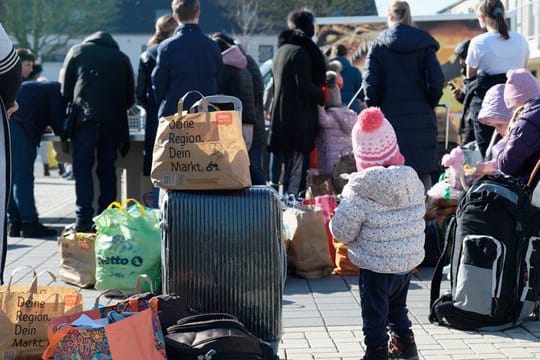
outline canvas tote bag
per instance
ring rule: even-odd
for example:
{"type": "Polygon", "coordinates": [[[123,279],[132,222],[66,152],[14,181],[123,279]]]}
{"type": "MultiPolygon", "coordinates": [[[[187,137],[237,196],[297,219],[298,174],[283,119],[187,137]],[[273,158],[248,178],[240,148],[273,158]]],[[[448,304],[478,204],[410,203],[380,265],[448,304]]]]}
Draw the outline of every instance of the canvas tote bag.
{"type": "Polygon", "coordinates": [[[160,119],[154,146],[151,176],[154,185],[166,189],[187,190],[241,189],[251,186],[251,180],[249,170],[249,158],[242,132],[241,114],[236,110],[208,112],[208,103],[200,92],[190,91],[179,100],[176,114],[160,119]],[[196,93],[201,97],[200,106],[201,112],[184,112],[183,105],[186,97],[192,93],[196,93]]]}

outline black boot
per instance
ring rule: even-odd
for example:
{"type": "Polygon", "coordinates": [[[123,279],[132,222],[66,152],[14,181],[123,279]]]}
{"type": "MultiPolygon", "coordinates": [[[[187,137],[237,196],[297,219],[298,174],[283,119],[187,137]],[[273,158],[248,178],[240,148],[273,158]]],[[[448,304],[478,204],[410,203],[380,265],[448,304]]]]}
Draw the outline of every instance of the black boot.
{"type": "Polygon", "coordinates": [[[387,360],[389,359],[388,348],[386,347],[379,347],[375,348],[371,347],[367,347],[365,354],[362,360],[387,360]]]}
{"type": "Polygon", "coordinates": [[[43,164],[44,170],[44,176],[50,176],[50,169],[49,164],[43,164]]]}
{"type": "Polygon", "coordinates": [[[416,344],[413,335],[405,337],[400,337],[396,335],[392,335],[389,345],[389,353],[390,359],[418,360],[419,358],[416,344]]]}
{"type": "Polygon", "coordinates": [[[65,172],[65,168],[64,163],[58,163],[58,172],[61,177],[65,172]]]}
{"type": "Polygon", "coordinates": [[[44,237],[48,237],[57,235],[57,231],[54,229],[46,227],[37,220],[36,221],[27,223],[22,222],[21,229],[22,237],[37,238],[44,237]]]}
{"type": "Polygon", "coordinates": [[[19,222],[15,222],[11,223],[12,222],[8,223],[8,236],[11,237],[20,237],[21,235],[21,223],[19,222]]]}

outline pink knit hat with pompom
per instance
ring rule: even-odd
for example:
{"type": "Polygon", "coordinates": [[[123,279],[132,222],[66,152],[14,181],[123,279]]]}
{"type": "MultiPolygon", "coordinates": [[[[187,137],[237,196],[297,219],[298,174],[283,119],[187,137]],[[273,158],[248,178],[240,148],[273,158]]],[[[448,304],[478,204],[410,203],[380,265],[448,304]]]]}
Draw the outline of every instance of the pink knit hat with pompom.
{"type": "Polygon", "coordinates": [[[507,106],[512,109],[515,109],[520,106],[525,104],[534,97],[540,95],[540,85],[538,81],[528,69],[514,69],[508,71],[506,75],[507,79],[504,94],[504,99],[507,106]]]}
{"type": "Polygon", "coordinates": [[[352,133],[353,152],[355,157],[357,169],[360,171],[370,167],[377,166],[404,165],[405,160],[399,149],[395,132],[392,126],[384,116],[379,108],[372,107],[362,111],[358,116],[358,120],[353,128],[352,133]]]}

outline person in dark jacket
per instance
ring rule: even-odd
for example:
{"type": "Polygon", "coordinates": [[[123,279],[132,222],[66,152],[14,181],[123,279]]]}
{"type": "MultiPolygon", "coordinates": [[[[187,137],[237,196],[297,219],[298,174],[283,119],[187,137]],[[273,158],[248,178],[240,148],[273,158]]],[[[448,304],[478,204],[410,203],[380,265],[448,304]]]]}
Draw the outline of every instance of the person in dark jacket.
{"type": "MultiPolygon", "coordinates": [[[[0,22],[0,123],[0,185],[0,203],[5,209],[8,203],[9,193],[11,186],[11,162],[9,133],[8,122],[9,117],[19,108],[16,99],[22,80],[20,60],[9,37],[0,22]]],[[[3,278],[7,252],[7,236],[6,215],[0,217],[0,285],[4,284],[3,278]]]]}
{"type": "Polygon", "coordinates": [[[12,191],[7,211],[8,221],[8,235],[12,237],[44,237],[56,235],[56,230],[46,227],[39,222],[34,197],[34,164],[43,131],[48,126],[52,126],[58,133],[65,114],[65,103],[60,90],[60,83],[45,81],[25,81],[22,85],[17,100],[19,108],[9,120],[12,143],[12,191]]]}
{"type": "Polygon", "coordinates": [[[514,118],[509,128],[508,140],[504,148],[499,155],[497,159],[500,171],[507,175],[514,177],[526,184],[536,164],[540,159],[540,85],[538,81],[532,73],[526,69],[514,69],[507,72],[507,81],[504,90],[504,99],[507,106],[515,111],[514,118]]]}
{"type": "MultiPolygon", "coordinates": [[[[460,66],[461,74],[465,77],[463,81],[464,85],[462,89],[457,88],[455,84],[449,81],[449,85],[453,96],[459,103],[463,104],[463,110],[459,128],[461,136],[461,141],[463,144],[467,144],[475,140],[473,121],[473,112],[469,111],[471,100],[477,85],[477,81],[476,77],[466,78],[466,59],[470,40],[466,40],[459,43],[455,49],[454,54],[460,66]]],[[[474,116],[477,116],[479,109],[475,109],[476,112],[474,116]]]]}
{"type": "Polygon", "coordinates": [[[240,46],[236,44],[235,40],[226,34],[217,33],[212,35],[212,39],[217,43],[222,53],[224,66],[221,80],[218,89],[219,93],[237,97],[242,101],[243,109],[242,115],[243,131],[245,135],[249,138],[248,151],[250,159],[250,174],[253,185],[265,185],[266,181],[262,167],[262,154],[264,143],[264,122],[262,106],[263,80],[255,60],[244,52],[240,46]]]}
{"type": "Polygon", "coordinates": [[[76,230],[80,232],[93,231],[93,190],[92,171],[97,151],[97,174],[99,185],[98,213],[102,212],[112,202],[116,200],[116,191],[117,187],[115,161],[118,149],[123,157],[129,151],[129,131],[127,111],[135,102],[134,77],[129,58],[120,50],[118,45],[109,33],[100,31],[86,38],[81,44],[77,44],[69,50],[64,63],[64,75],[62,83],[62,92],[66,101],[78,103],[83,113],[72,138],[73,148],[73,172],[76,183],[76,230]]]}
{"type": "Polygon", "coordinates": [[[380,107],[396,131],[399,146],[406,160],[406,165],[413,167],[419,175],[427,190],[431,187],[431,173],[437,170],[437,129],[434,109],[441,97],[444,81],[443,72],[436,56],[439,46],[438,42],[426,32],[413,26],[409,5],[404,1],[394,1],[389,9],[388,16],[389,28],[380,34],[368,53],[364,78],[364,87],[367,105],[380,107]]]}
{"type": "MultiPolygon", "coordinates": [[[[358,92],[362,85],[362,75],[359,69],[353,66],[347,57],[348,49],[343,45],[341,44],[336,47],[336,58],[334,59],[340,62],[342,66],[341,75],[343,78],[343,86],[341,89],[341,94],[343,106],[347,106],[358,92]]],[[[360,92],[355,100],[354,100],[349,108],[357,113],[361,112],[361,101],[363,101],[363,92],[360,92]]]]}
{"type": "Polygon", "coordinates": [[[157,53],[159,44],[171,36],[178,25],[172,16],[164,15],[156,20],[155,33],[148,41],[148,49],[140,55],[136,88],[136,95],[138,103],[145,108],[146,113],[145,134],[144,154],[143,163],[143,176],[150,176],[152,161],[153,148],[155,140],[158,123],[158,106],[155,99],[152,87],[151,76],[153,70],[156,64],[157,53]]]}
{"type": "Polygon", "coordinates": [[[281,174],[281,165],[285,163],[285,173],[283,177],[283,187],[286,192],[297,194],[305,189],[305,177],[309,162],[309,154],[313,150],[318,132],[318,110],[317,105],[324,105],[324,95],[322,88],[326,81],[326,65],[323,55],[311,38],[314,34],[314,17],[312,13],[306,10],[292,11],[288,18],[289,30],[284,31],[279,35],[278,48],[273,60],[274,90],[273,104],[271,113],[271,132],[269,150],[272,154],[271,165],[271,180],[273,184],[277,184],[281,174]]]}
{"type": "MultiPolygon", "coordinates": [[[[209,38],[203,34],[198,24],[200,15],[200,5],[198,0],[172,0],[173,16],[179,25],[172,37],[162,42],[158,48],[158,53],[156,66],[152,74],[152,79],[155,98],[159,105],[158,116],[161,117],[176,114],[178,100],[189,91],[195,90],[205,95],[216,95],[222,68],[222,60],[221,53],[217,45],[209,38]]],[[[189,109],[196,99],[188,98],[183,105],[189,109]]]]}

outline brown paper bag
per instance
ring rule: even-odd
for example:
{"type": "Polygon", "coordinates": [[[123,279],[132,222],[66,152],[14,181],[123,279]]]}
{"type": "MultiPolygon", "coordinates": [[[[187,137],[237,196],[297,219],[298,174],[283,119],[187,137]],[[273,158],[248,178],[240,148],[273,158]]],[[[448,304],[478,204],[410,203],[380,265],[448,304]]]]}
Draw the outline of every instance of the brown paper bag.
{"type": "Polygon", "coordinates": [[[292,273],[302,277],[311,278],[322,277],[330,274],[333,268],[333,264],[328,251],[328,245],[322,208],[316,205],[296,205],[295,207],[286,209],[283,214],[283,222],[288,242],[289,240],[287,258],[288,267],[292,273]]]}
{"type": "Polygon", "coordinates": [[[95,282],[96,263],[95,252],[95,246],[96,234],[92,233],[77,233],[74,228],[70,228],[64,230],[58,238],[58,249],[60,260],[59,279],[67,283],[75,285],[84,288],[90,288],[94,286],[95,282]]]}
{"type": "Polygon", "coordinates": [[[335,257],[335,264],[334,273],[341,275],[358,275],[360,270],[357,265],[353,264],[348,257],[348,245],[337,241],[334,237],[334,247],[336,252],[335,257]]]}
{"type": "Polygon", "coordinates": [[[178,101],[178,113],[160,119],[154,146],[151,177],[154,185],[165,189],[188,190],[239,189],[251,186],[251,180],[249,170],[249,159],[242,133],[241,114],[236,110],[208,112],[208,103],[200,93],[195,92],[202,97],[201,104],[202,111],[197,113],[183,113],[183,104],[186,97],[193,92],[189,92],[178,101]]]}
{"type": "MultiPolygon", "coordinates": [[[[37,284],[38,274],[29,285],[12,284],[13,274],[22,268],[18,268],[12,273],[7,285],[0,287],[0,357],[7,358],[22,358],[34,355],[40,355],[48,345],[47,331],[50,319],[56,317],[80,311],[82,310],[82,295],[75,288],[55,285],[45,286],[37,284]]],[[[47,272],[55,281],[54,274],[47,272]]]]}

